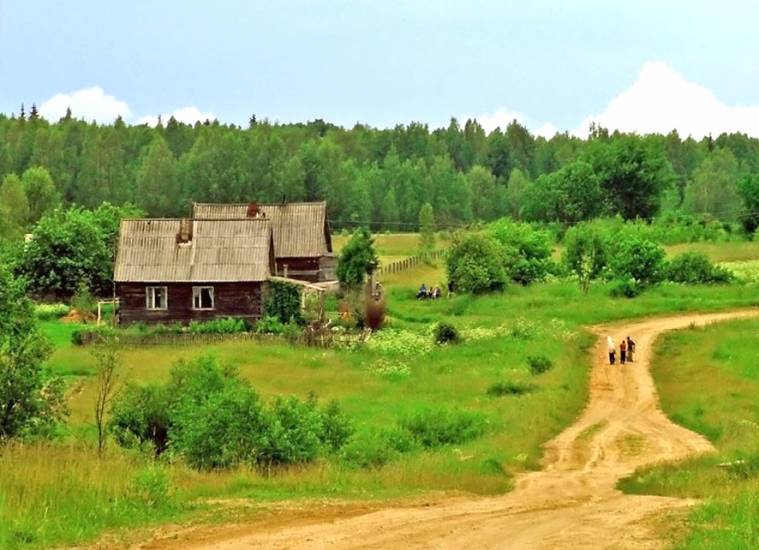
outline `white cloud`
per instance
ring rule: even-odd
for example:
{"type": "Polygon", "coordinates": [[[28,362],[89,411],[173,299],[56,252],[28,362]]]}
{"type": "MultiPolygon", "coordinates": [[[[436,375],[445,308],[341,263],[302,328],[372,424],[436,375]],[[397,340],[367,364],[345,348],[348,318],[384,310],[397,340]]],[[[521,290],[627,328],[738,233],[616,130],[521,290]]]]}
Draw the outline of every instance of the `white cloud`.
{"type": "MultiPolygon", "coordinates": [[[[489,133],[498,128],[505,130],[509,124],[515,120],[519,123],[528,128],[533,134],[547,138],[551,137],[558,132],[555,127],[549,123],[545,123],[539,126],[527,116],[517,111],[512,111],[505,108],[501,108],[492,113],[483,113],[475,118],[487,133],[489,133]]],[[[473,117],[464,117],[463,120],[465,120],[473,117]]]]}
{"type": "MultiPolygon", "coordinates": [[[[479,123],[487,133],[489,133],[498,128],[505,130],[508,125],[515,120],[523,124],[525,119],[524,114],[517,112],[501,108],[493,113],[484,113],[476,117],[475,117],[479,123]]],[[[466,117],[462,120],[465,120],[473,117],[466,117]]]]}
{"type": "Polygon", "coordinates": [[[131,114],[127,103],[119,100],[112,96],[105,94],[104,90],[98,86],[89,87],[68,94],[60,93],[45,101],[39,108],[40,114],[49,121],[56,121],[65,115],[67,108],[70,108],[74,117],[90,121],[94,120],[100,123],[106,123],[111,122],[119,116],[125,119],[129,118],[131,114]]]}
{"type": "Polygon", "coordinates": [[[729,106],[719,100],[712,91],[701,85],[687,80],[667,64],[660,62],[649,62],[642,67],[637,81],[629,88],[611,100],[603,112],[586,117],[573,133],[581,137],[587,136],[589,124],[594,121],[606,129],[627,132],[667,134],[675,128],[681,136],[690,135],[697,139],[709,134],[717,135],[723,132],[743,132],[755,137],[759,136],[759,106],[729,106]]]}
{"type": "MultiPolygon", "coordinates": [[[[172,113],[162,114],[161,117],[164,126],[172,115],[177,121],[189,124],[193,124],[198,121],[215,120],[216,118],[214,114],[210,112],[202,112],[197,108],[193,106],[187,106],[174,110],[172,113]]],[[[149,115],[139,118],[135,124],[146,124],[150,126],[156,126],[158,122],[158,116],[149,115]]]]}

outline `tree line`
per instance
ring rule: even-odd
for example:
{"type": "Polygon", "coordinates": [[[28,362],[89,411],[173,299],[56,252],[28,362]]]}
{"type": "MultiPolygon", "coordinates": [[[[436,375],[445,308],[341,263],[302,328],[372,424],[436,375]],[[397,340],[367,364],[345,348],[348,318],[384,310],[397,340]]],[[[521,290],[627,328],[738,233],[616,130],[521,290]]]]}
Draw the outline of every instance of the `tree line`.
{"type": "Polygon", "coordinates": [[[0,207],[7,216],[0,226],[0,236],[15,237],[29,229],[45,210],[60,204],[95,208],[105,201],[117,205],[132,203],[151,216],[188,216],[191,201],[254,201],[263,202],[327,200],[335,228],[368,224],[372,229],[417,230],[421,206],[430,203],[438,228],[506,217],[531,221],[557,221],[567,223],[607,215],[648,219],[664,210],[677,210],[756,226],[759,207],[759,141],[741,134],[728,134],[696,140],[676,134],[642,136],[614,133],[594,126],[586,140],[564,133],[548,139],[533,135],[517,121],[487,134],[475,119],[460,123],[453,118],[446,128],[432,129],[418,122],[382,130],[359,124],[347,129],[320,120],[293,124],[277,124],[252,118],[247,127],[208,121],[188,126],[172,118],[156,126],[128,125],[118,118],[113,124],[100,125],[73,118],[70,113],[55,123],[46,121],[33,110],[30,115],[0,117],[0,207]]]}

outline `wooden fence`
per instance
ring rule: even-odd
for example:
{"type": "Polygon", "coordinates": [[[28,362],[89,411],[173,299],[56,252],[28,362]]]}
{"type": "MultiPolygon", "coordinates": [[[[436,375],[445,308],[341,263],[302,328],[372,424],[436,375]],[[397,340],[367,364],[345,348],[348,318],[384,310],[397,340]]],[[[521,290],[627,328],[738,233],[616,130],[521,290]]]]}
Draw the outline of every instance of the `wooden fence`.
{"type": "Polygon", "coordinates": [[[377,276],[387,275],[404,271],[413,268],[426,261],[437,261],[443,258],[445,251],[441,250],[437,250],[430,253],[427,257],[419,256],[414,256],[402,259],[379,267],[376,272],[377,276]]]}

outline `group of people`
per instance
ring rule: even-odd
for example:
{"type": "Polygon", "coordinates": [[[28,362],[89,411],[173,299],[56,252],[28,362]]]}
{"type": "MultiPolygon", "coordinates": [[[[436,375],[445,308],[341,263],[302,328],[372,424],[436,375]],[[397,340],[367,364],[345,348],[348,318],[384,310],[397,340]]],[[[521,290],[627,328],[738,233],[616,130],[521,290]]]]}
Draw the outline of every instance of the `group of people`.
{"type": "Polygon", "coordinates": [[[420,300],[421,299],[438,299],[442,296],[440,286],[428,287],[423,283],[422,283],[417,293],[416,298],[420,300]]]}
{"type": "MultiPolygon", "coordinates": [[[[624,364],[627,362],[633,362],[633,357],[635,350],[635,342],[628,336],[622,339],[619,346],[619,354],[620,364],[624,364]]],[[[609,357],[609,364],[613,366],[616,362],[616,355],[617,347],[612,336],[607,336],[607,340],[609,357]]]]}

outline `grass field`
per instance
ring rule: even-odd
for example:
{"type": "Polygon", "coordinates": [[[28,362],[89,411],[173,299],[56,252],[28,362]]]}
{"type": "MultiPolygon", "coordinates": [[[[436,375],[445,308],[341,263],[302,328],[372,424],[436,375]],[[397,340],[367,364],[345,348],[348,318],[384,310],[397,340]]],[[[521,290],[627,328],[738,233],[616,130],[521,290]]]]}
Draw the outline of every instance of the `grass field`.
{"type": "MultiPolygon", "coordinates": [[[[442,284],[444,277],[442,266],[422,266],[385,278],[389,310],[390,347],[379,342],[358,350],[304,348],[280,343],[230,342],[207,346],[159,346],[123,350],[122,377],[142,383],[164,381],[174,361],[213,352],[222,362],[236,363],[264,398],[292,394],[304,397],[314,390],[322,399],[337,398],[354,423],[358,436],[394,427],[403,416],[432,406],[477,411],[487,419],[486,434],[465,444],[402,454],[383,467],[370,470],[349,466],[335,457],[309,465],[268,474],[247,469],[213,473],[192,472],[178,462],[154,465],[146,455],[122,452],[112,443],[106,458],[98,461],[93,452],[92,412],[94,396],[93,361],[88,349],[70,345],[70,334],[77,327],[48,321],[41,325],[56,346],[49,368],[65,377],[70,391],[70,420],[61,442],[41,446],[13,446],[3,450],[0,472],[0,548],[29,547],[89,540],[103,531],[145,525],[204,513],[206,498],[245,497],[260,502],[294,498],[387,499],[437,492],[493,495],[509,490],[514,473],[538,466],[542,444],[571,422],[585,405],[589,349],[592,339],[583,326],[614,320],[692,310],[710,311],[759,304],[759,286],[693,287],[662,285],[633,300],[609,298],[607,286],[598,283],[586,297],[570,282],[543,283],[527,288],[512,286],[503,294],[477,297],[459,296],[432,302],[413,299],[419,283],[442,284]],[[439,348],[431,343],[430,328],[436,321],[449,321],[464,333],[464,343],[439,348]],[[528,356],[545,355],[555,366],[543,375],[529,374],[528,356]],[[522,395],[489,396],[488,389],[497,384],[517,384],[531,389],[522,395]]],[[[416,235],[377,235],[380,253],[389,256],[414,253],[416,235]]]]}
{"type": "Polygon", "coordinates": [[[701,329],[692,329],[665,335],[657,345],[653,371],[664,411],[676,422],[706,436],[717,448],[718,453],[675,464],[644,469],[622,483],[622,488],[629,492],[705,498],[708,502],[691,513],[688,524],[690,532],[679,544],[684,548],[759,548],[759,400],[759,320],[753,319],[719,324],[701,329]]]}

